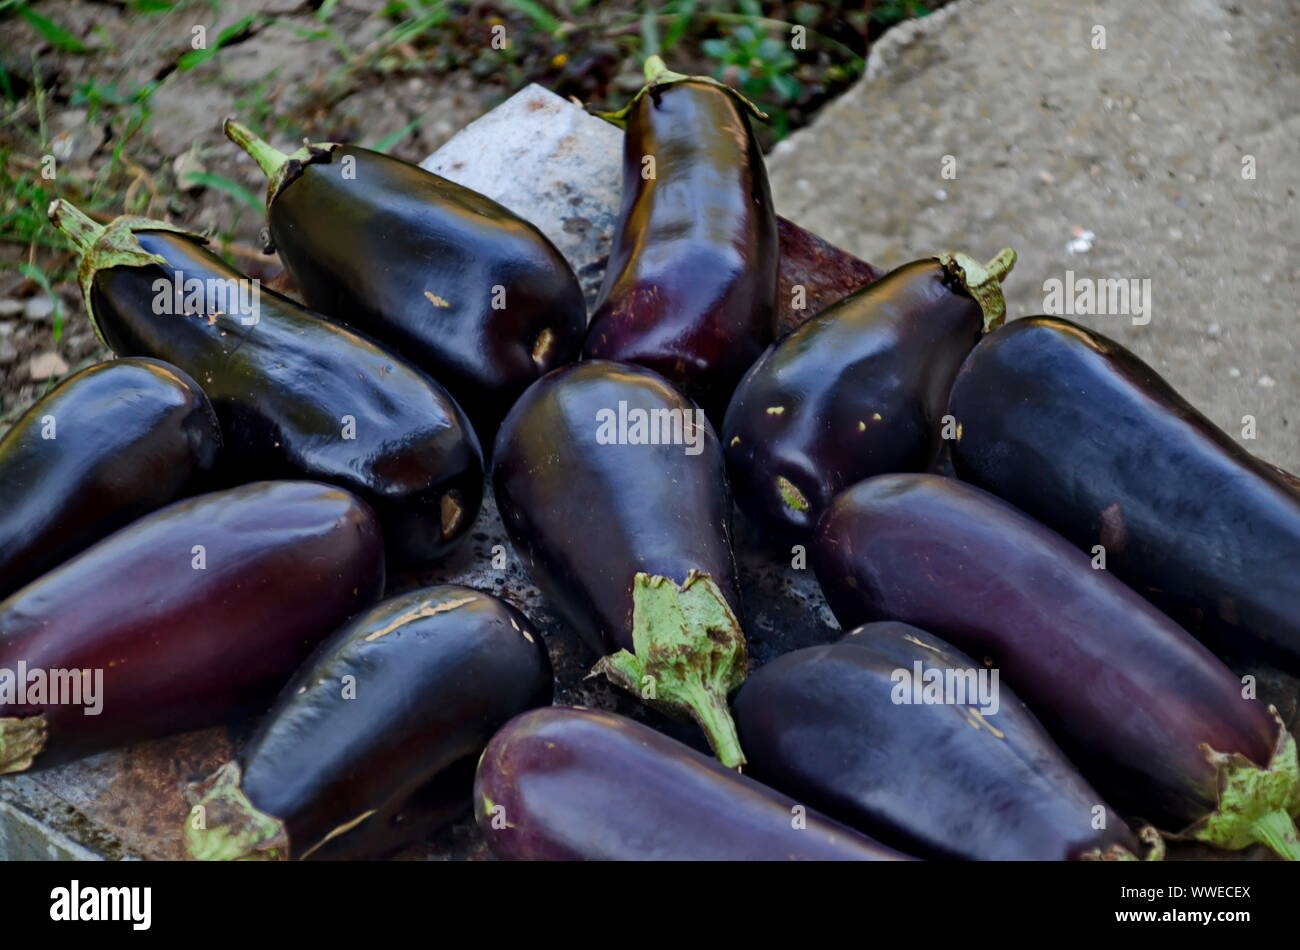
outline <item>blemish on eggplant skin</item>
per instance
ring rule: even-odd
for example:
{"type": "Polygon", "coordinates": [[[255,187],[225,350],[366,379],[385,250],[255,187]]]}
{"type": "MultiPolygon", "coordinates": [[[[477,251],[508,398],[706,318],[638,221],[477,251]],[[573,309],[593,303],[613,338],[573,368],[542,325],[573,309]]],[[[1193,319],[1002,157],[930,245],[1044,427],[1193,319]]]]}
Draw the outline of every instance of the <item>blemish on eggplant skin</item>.
{"type": "Polygon", "coordinates": [[[910,634],[906,634],[903,639],[912,643],[917,646],[931,651],[937,653],[943,652],[938,648],[930,644],[924,642],[910,634]]]}
{"type": "Polygon", "coordinates": [[[449,301],[429,291],[424,291],[424,295],[435,307],[444,308],[449,308],[451,305],[449,301]]]}
{"type": "Polygon", "coordinates": [[[430,600],[395,618],[383,627],[369,634],[364,638],[366,642],[372,642],[412,622],[456,609],[476,601],[477,597],[471,596],[435,604],[430,600]]]}
{"type": "Polygon", "coordinates": [[[1101,511],[1100,522],[1099,541],[1106,550],[1113,553],[1122,553],[1125,549],[1127,541],[1126,527],[1121,508],[1118,503],[1113,503],[1101,511]]]}
{"type": "Polygon", "coordinates": [[[464,515],[464,511],[457,499],[449,492],[440,499],[440,513],[442,534],[443,538],[450,538],[458,528],[464,515]]]}
{"type": "Polygon", "coordinates": [[[978,709],[971,707],[967,707],[967,711],[973,715],[978,721],[971,723],[978,728],[982,725],[985,728],[996,738],[1001,739],[1005,739],[1005,733],[995,727],[989,723],[978,709]]]}
{"type": "Polygon", "coordinates": [[[766,407],[766,414],[771,415],[780,415],[784,413],[786,407],[780,406],[766,407]]]}
{"type": "Polygon", "coordinates": [[[535,364],[540,365],[544,363],[552,348],[554,340],[554,334],[550,328],[544,328],[535,340],[531,353],[531,358],[535,364]]]}

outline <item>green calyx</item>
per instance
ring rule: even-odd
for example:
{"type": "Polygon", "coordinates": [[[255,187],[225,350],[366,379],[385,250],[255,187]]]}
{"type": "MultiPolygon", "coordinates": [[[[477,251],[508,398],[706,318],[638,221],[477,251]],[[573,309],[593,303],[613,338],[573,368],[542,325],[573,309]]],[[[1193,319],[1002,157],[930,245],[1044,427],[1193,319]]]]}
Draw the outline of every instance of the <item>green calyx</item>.
{"type": "Polygon", "coordinates": [[[634,575],[632,640],[636,654],[623,649],[600,660],[589,675],[603,674],[618,685],[655,706],[677,716],[687,715],[701,727],[719,761],[735,769],[745,763],[726,697],[744,681],[747,671],[747,652],[743,632],[722,591],[709,575],[692,570],[680,586],[666,577],[641,573],[634,575]]]}
{"type": "Polygon", "coordinates": [[[1270,763],[1262,769],[1238,753],[1223,754],[1202,745],[1206,758],[1218,769],[1219,804],[1216,810],[1172,838],[1198,840],[1226,850],[1239,850],[1256,843],[1263,843],[1286,860],[1300,860],[1300,844],[1294,817],[1300,814],[1300,761],[1297,757],[1297,742],[1286,728],[1274,707],[1270,708],[1280,731],[1270,763]]]}
{"type": "Polygon", "coordinates": [[[57,199],[50,205],[47,213],[50,220],[72,243],[81,256],[78,268],[78,278],[86,311],[95,332],[101,343],[108,345],[93,308],[91,292],[94,278],[98,271],[114,267],[168,266],[163,257],[145,251],[134,234],[139,231],[168,231],[184,235],[201,243],[207,243],[202,236],[165,222],[138,216],[119,216],[107,225],[99,224],[64,199],[57,199]]]}
{"type": "Polygon", "coordinates": [[[652,90],[684,82],[696,82],[714,86],[727,92],[737,99],[746,109],[758,119],[765,121],[769,118],[756,104],[732,87],[711,76],[699,75],[694,76],[679,73],[669,70],[662,58],[655,54],[646,59],[644,66],[645,83],[623,109],[612,112],[598,113],[599,117],[603,118],[621,127],[625,125],[627,117],[635,106],[652,90]]]}
{"type": "Polygon", "coordinates": [[[1158,831],[1150,825],[1143,825],[1139,832],[1139,839],[1146,847],[1146,854],[1140,857],[1132,851],[1119,844],[1112,844],[1105,849],[1095,848],[1078,855],[1078,859],[1084,861],[1119,861],[1123,862],[1152,861],[1163,861],[1166,851],[1164,840],[1158,831]]]}
{"type": "Polygon", "coordinates": [[[968,295],[978,303],[983,314],[985,333],[991,332],[1005,322],[1006,306],[1001,284],[1018,259],[1015,250],[1004,248],[986,264],[982,265],[968,255],[961,252],[949,252],[939,255],[937,259],[949,275],[959,282],[968,295]]]}
{"type": "Polygon", "coordinates": [[[42,714],[20,718],[0,718],[0,775],[25,771],[31,766],[36,756],[42,752],[48,740],[48,723],[42,714]]]}
{"type": "Polygon", "coordinates": [[[191,813],[186,819],[184,838],[187,851],[193,859],[207,861],[262,860],[279,860],[288,858],[289,844],[284,823],[279,819],[257,810],[241,789],[242,772],[238,762],[232,761],[225,764],[206,780],[190,789],[191,813]]]}
{"type": "Polygon", "coordinates": [[[268,178],[266,201],[268,209],[283,189],[297,179],[307,165],[318,163],[329,163],[334,150],[340,147],[338,143],[315,143],[305,142],[302,148],[290,154],[281,152],[262,139],[246,126],[230,117],[223,122],[223,132],[233,142],[250,155],[268,178]]]}

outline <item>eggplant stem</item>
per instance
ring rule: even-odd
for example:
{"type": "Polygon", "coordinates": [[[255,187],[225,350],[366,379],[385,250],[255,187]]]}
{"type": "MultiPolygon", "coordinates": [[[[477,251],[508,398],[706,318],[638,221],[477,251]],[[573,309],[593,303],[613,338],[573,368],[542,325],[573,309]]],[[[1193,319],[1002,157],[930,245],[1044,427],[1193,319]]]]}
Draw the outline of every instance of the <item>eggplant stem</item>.
{"type": "Polygon", "coordinates": [[[303,147],[291,154],[286,154],[274,148],[241,123],[232,118],[227,118],[223,123],[223,130],[227,137],[252,157],[267,177],[266,203],[268,211],[278,195],[302,174],[304,168],[311,164],[329,161],[334,151],[339,147],[337,143],[317,143],[305,142],[303,147]]]}
{"type": "Polygon", "coordinates": [[[1017,259],[1016,252],[1010,248],[1003,248],[987,264],[982,265],[964,252],[949,252],[939,255],[938,260],[949,275],[960,283],[965,292],[978,303],[983,314],[985,333],[991,332],[1005,322],[1006,306],[1001,284],[1013,267],[1017,259]]]}
{"type": "Polygon", "coordinates": [[[732,87],[711,76],[703,75],[689,75],[678,73],[669,69],[662,58],[657,55],[650,55],[646,60],[643,67],[645,82],[626,106],[616,111],[595,113],[599,117],[621,127],[625,126],[628,115],[641,99],[654,88],[685,82],[694,82],[713,86],[731,94],[742,106],[758,119],[765,121],[769,118],[754,102],[732,87]]]}
{"type": "Polygon", "coordinates": [[[1274,749],[1266,766],[1261,767],[1239,753],[1220,753],[1203,744],[1200,750],[1217,773],[1218,797],[1217,808],[1180,833],[1168,837],[1199,840],[1226,850],[1237,850],[1262,842],[1288,860],[1300,860],[1300,844],[1291,816],[1300,813],[1300,760],[1295,739],[1287,729],[1275,707],[1269,706],[1278,731],[1274,749]]]}
{"type": "Polygon", "coordinates": [[[1285,810],[1280,809],[1268,813],[1256,819],[1251,826],[1258,840],[1284,859],[1290,861],[1300,861],[1300,844],[1295,823],[1285,810]]]}
{"type": "Polygon", "coordinates": [[[106,230],[106,226],[100,224],[63,199],[57,199],[50,204],[47,213],[49,219],[72,243],[79,253],[85,254],[106,230]]]}
{"type": "Polygon", "coordinates": [[[246,126],[232,118],[225,118],[223,125],[223,131],[226,136],[250,156],[269,179],[290,160],[288,155],[276,149],[246,126]]]}
{"type": "Polygon", "coordinates": [[[194,859],[208,861],[252,860],[277,860],[288,856],[289,842],[283,821],[257,809],[242,791],[242,771],[238,761],[231,760],[203,782],[190,788],[190,797],[195,809],[202,809],[198,817],[193,810],[185,820],[184,837],[186,850],[194,859]],[[202,817],[196,827],[195,818],[202,817]]]}
{"type": "Polygon", "coordinates": [[[738,769],[746,762],[739,740],[737,729],[725,696],[716,690],[692,683],[683,688],[683,701],[687,704],[690,715],[705,734],[718,760],[728,767],[738,769]]]}
{"type": "Polygon", "coordinates": [[[667,82],[680,81],[690,78],[689,76],[670,70],[663,59],[657,55],[651,55],[646,58],[643,69],[645,82],[652,85],[667,82]]]}
{"type": "Polygon", "coordinates": [[[87,315],[100,342],[111,349],[93,307],[92,285],[97,272],[115,267],[141,267],[156,265],[166,268],[168,262],[162,257],[145,251],[135,236],[136,231],[164,231],[182,234],[199,243],[206,243],[206,239],[174,225],[142,217],[120,216],[107,225],[99,225],[66,200],[60,199],[52,203],[47,212],[52,223],[74,243],[81,257],[78,267],[78,281],[81,288],[87,315]]]}
{"type": "Polygon", "coordinates": [[[722,591],[708,574],[692,570],[680,586],[668,578],[637,572],[633,582],[633,652],[624,649],[601,659],[593,668],[591,675],[603,674],[618,685],[671,715],[691,718],[702,728],[717,758],[728,767],[737,768],[745,763],[726,697],[743,682],[747,671],[747,653],[743,632],[722,591]]]}
{"type": "Polygon", "coordinates": [[[37,755],[43,751],[48,739],[48,724],[43,714],[20,718],[0,718],[0,775],[22,772],[28,769],[37,755]]]}

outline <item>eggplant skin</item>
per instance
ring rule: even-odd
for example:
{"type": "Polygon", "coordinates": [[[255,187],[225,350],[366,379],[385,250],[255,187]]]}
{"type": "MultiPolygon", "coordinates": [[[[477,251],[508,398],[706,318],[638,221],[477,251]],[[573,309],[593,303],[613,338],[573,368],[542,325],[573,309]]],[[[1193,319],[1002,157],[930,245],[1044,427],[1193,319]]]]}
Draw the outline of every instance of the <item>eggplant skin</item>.
{"type": "Polygon", "coordinates": [[[601,292],[587,334],[583,356],[640,364],[663,374],[706,410],[710,418],[720,422],[734,387],[774,336],[778,262],[777,224],[762,154],[738,97],[710,83],[684,81],[649,90],[630,110],[624,139],[623,200],[601,292]],[[647,155],[655,158],[654,176],[644,174],[647,155]]]}
{"type": "Polygon", "coordinates": [[[1210,643],[1300,669],[1300,491],[1274,468],[1252,456],[1181,397],[1155,371],[1113,340],[1067,321],[1047,316],[1015,321],[991,335],[972,352],[954,385],[949,408],[962,429],[952,448],[958,475],[991,491],[1039,519],[1088,552],[1103,545],[1108,569],[1210,643]]]}
{"type": "MultiPolygon", "coordinates": [[[[359,816],[402,804],[460,763],[475,762],[494,732],[514,715],[551,701],[554,682],[542,637],[524,615],[508,603],[469,587],[445,585],[418,589],[386,600],[350,621],[320,645],[285,688],[240,756],[243,792],[258,810],[281,819],[287,829],[290,857],[302,857],[359,816]]],[[[461,767],[459,797],[464,809],[469,806],[473,776],[461,767]]]]}
{"type": "Polygon", "coordinates": [[[936,258],[909,263],[833,305],[771,346],[745,376],[731,400],[721,432],[730,482],[741,510],[770,540],[806,543],[826,505],[842,488],[875,474],[924,470],[933,463],[940,443],[940,425],[952,379],[982,333],[984,320],[980,305],[958,287],[936,258]]]}
{"type": "Polygon", "coordinates": [[[1112,801],[1165,829],[1180,830],[1217,808],[1217,774],[1200,747],[1242,755],[1262,768],[1270,764],[1278,727],[1263,703],[1243,697],[1240,680],[1188,633],[1058,535],[991,494],[962,482],[927,474],[897,474],[870,478],[842,492],[822,516],[810,554],[819,582],[840,625],[846,629],[869,621],[893,619],[928,630],[970,655],[1000,669],[1003,681],[1016,691],[1083,772],[1112,801]]]}
{"type": "Polygon", "coordinates": [[[324,163],[311,163],[271,201],[268,218],[272,240],[309,305],[387,343],[444,384],[469,415],[485,445],[489,446],[501,419],[532,380],[577,357],[586,328],[586,307],[581,287],[563,256],[536,227],[485,196],[396,158],[362,148],[339,145],[324,163]]]}
{"type": "Polygon", "coordinates": [[[482,453],[470,422],[449,394],[425,373],[367,339],[268,290],[260,290],[258,323],[247,327],[239,314],[157,314],[155,280],[224,281],[247,279],[193,239],[170,231],[136,231],[135,236],[145,251],[164,257],[168,267],[114,267],[95,273],[91,303],[105,341],[119,356],[153,356],[175,363],[195,378],[210,398],[222,424],[229,481],[303,477],[335,483],[362,497],[381,519],[390,558],[399,566],[425,564],[446,554],[464,538],[478,513],[483,487],[482,453]]]}
{"type": "Polygon", "coordinates": [[[637,572],[663,576],[682,584],[693,569],[711,575],[736,615],[741,617],[739,587],[730,539],[731,506],[720,447],[714,431],[692,403],[660,375],[642,367],[593,359],[558,369],[539,380],[524,394],[503,423],[494,452],[493,483],[502,519],[534,582],[599,656],[620,649],[632,650],[633,579],[637,572]],[[700,452],[691,456],[681,444],[602,444],[600,412],[618,413],[621,402],[629,411],[672,412],[692,429],[700,452]]]}
{"type": "Polygon", "coordinates": [[[450,766],[407,798],[381,808],[354,828],[322,843],[302,860],[317,861],[340,861],[375,860],[397,856],[406,848],[416,844],[472,811],[472,789],[477,759],[469,758],[450,766]]]}
{"type": "MultiPolygon", "coordinates": [[[[971,693],[962,705],[898,703],[899,670],[912,677],[917,662],[927,672],[978,670],[980,664],[938,638],[905,623],[883,622],[859,626],[837,643],[799,650],[782,656],[752,674],[733,701],[737,723],[755,777],[876,838],[914,854],[943,859],[988,860],[1067,860],[1137,852],[1136,842],[1126,826],[1077,772],[1027,708],[1001,682],[996,685],[997,712],[981,714],[979,697],[971,693]],[[1105,821],[1102,831],[1093,827],[1098,807],[1105,821]]],[[[902,683],[911,698],[910,678],[902,683]]]]}
{"type": "Polygon", "coordinates": [[[0,599],[112,532],[200,486],[217,461],[222,438],[214,411],[199,386],[181,370],[155,359],[129,359],[96,364],[71,376],[32,406],[0,440],[0,599]]]}
{"type": "Polygon", "coordinates": [[[812,811],[798,812],[798,803],[649,728],[615,714],[580,708],[549,707],[513,718],[490,742],[478,767],[474,795],[478,824],[495,856],[508,860],[617,860],[624,861],[699,860],[753,861],[778,860],[906,860],[905,856],[812,811]]]}
{"type": "Polygon", "coordinates": [[[49,741],[35,763],[44,767],[118,745],[208,726],[263,708],[320,640],[380,595],[384,581],[383,543],[373,511],[351,493],[319,482],[259,482],[174,503],[113,534],[0,603],[0,668],[14,671],[21,660],[29,670],[102,670],[102,712],[88,716],[79,705],[0,706],[0,719],[45,716],[49,741]]]}

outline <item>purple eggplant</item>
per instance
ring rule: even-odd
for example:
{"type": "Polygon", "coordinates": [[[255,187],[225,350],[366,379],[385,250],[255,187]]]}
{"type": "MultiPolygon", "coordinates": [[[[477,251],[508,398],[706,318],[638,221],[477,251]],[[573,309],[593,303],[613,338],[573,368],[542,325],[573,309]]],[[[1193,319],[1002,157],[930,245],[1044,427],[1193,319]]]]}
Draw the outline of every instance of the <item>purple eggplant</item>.
{"type": "Polygon", "coordinates": [[[722,429],[729,479],[739,505],[762,535],[775,542],[806,542],[825,507],[842,488],[875,474],[926,470],[935,459],[950,385],[960,365],[982,334],[1002,324],[1006,311],[999,283],[1014,264],[1015,253],[1007,248],[985,267],[960,252],[907,264],[837,303],[776,342],[749,371],[733,395],[722,429]]]}
{"type": "Polygon", "coordinates": [[[534,581],[601,659],[594,670],[669,712],[688,713],[702,727],[719,758],[730,766],[743,763],[725,697],[745,678],[746,646],[739,622],[739,588],[730,543],[730,503],[719,442],[703,414],[662,376],[643,368],[598,359],[555,370],[530,387],[503,422],[494,451],[493,483],[503,523],[534,581]]]}
{"type": "Polygon", "coordinates": [[[390,345],[446,386],[469,415],[485,445],[490,445],[497,426],[516,398],[536,377],[577,357],[587,325],[582,289],[565,259],[538,228],[487,197],[395,157],[364,148],[333,143],[312,143],[291,155],[280,153],[239,123],[228,119],[223,127],[228,137],[252,156],[268,177],[267,218],[271,240],[309,305],[390,345]]]}
{"type": "Polygon", "coordinates": [[[1105,567],[1213,645],[1274,661],[1300,672],[1300,491],[1279,472],[1248,453],[1174,391],[1154,370],[1120,345],[1095,332],[1058,318],[1034,317],[1012,323],[977,346],[964,365],[953,388],[949,409],[960,427],[952,450],[958,475],[997,494],[1054,529],[1091,554],[1099,544],[1105,551],[1105,567]]]}
{"type": "Polygon", "coordinates": [[[623,201],[603,284],[587,334],[584,356],[645,365],[668,378],[719,421],[736,384],[774,336],[779,234],[762,155],[746,114],[754,109],[734,91],[712,79],[671,73],[656,55],[645,63],[647,84],[615,119],[625,122],[623,201]]]}
{"type": "Polygon", "coordinates": [[[88,314],[100,338],[120,356],[152,356],[168,360],[192,375],[210,397],[225,436],[223,475],[233,483],[262,478],[304,477],[338,484],[361,497],[379,515],[390,558],[398,565],[422,565],[449,552],[466,536],[477,514],[483,489],[483,462],[478,440],[462,409],[439,384],[412,365],[360,335],[250,281],[203,246],[205,240],[160,221],[125,216],[101,227],[61,199],[51,205],[49,216],[81,252],[80,278],[88,314]]]}
{"type": "Polygon", "coordinates": [[[54,764],[122,744],[212,725],[262,708],[322,638],[379,596],[385,579],[382,540],[373,511],[349,492],[317,482],[258,482],[175,503],[116,532],[0,603],[0,774],[54,764]]]}
{"type": "Polygon", "coordinates": [[[883,622],[860,626],[838,643],[797,650],[774,660],[751,675],[734,700],[736,720],[755,778],[909,853],[939,858],[975,860],[1134,859],[1138,847],[1128,828],[1084,780],[1021,701],[998,681],[998,670],[988,670],[933,635],[903,623],[883,622]]]}
{"type": "Polygon", "coordinates": [[[900,860],[906,857],[829,819],[646,726],[611,713],[579,708],[549,707],[517,716],[490,741],[479,765],[474,790],[476,817],[490,848],[499,858],[511,860],[708,860],[747,861],[786,860],[900,860]]]}
{"type": "Polygon", "coordinates": [[[550,702],[553,688],[549,661],[540,635],[523,614],[509,604],[471,588],[447,585],[415,590],[385,601],[350,622],[325,642],[291,680],[240,756],[220,769],[195,790],[196,808],[186,826],[187,847],[193,856],[210,861],[253,857],[307,858],[322,847],[421,793],[432,795],[431,783],[453,773],[461,775],[460,798],[468,805],[472,787],[461,764],[475,761],[494,732],[515,714],[550,702]]]}
{"type": "Polygon", "coordinates": [[[356,826],[322,843],[303,860],[314,861],[342,861],[373,860],[391,857],[409,847],[416,846],[449,824],[472,813],[472,788],[477,759],[467,758],[450,766],[407,798],[382,807],[356,826]]]}
{"type": "Polygon", "coordinates": [[[0,599],[107,535],[199,486],[215,464],[221,444],[220,430],[211,405],[196,383],[180,369],[157,360],[127,359],[93,365],[68,378],[33,405],[0,440],[0,599]]]}
{"type": "Polygon", "coordinates": [[[1109,798],[1166,831],[1235,850],[1260,840],[1287,857],[1300,858],[1292,816],[1300,811],[1300,776],[1295,743],[1274,712],[1252,697],[1239,679],[1199,642],[1064,539],[991,494],[955,480],[927,474],[902,474],[871,477],[840,494],[821,517],[811,553],[818,580],[842,627],[889,618],[922,627],[997,669],[1086,775],[1109,798]]]}

